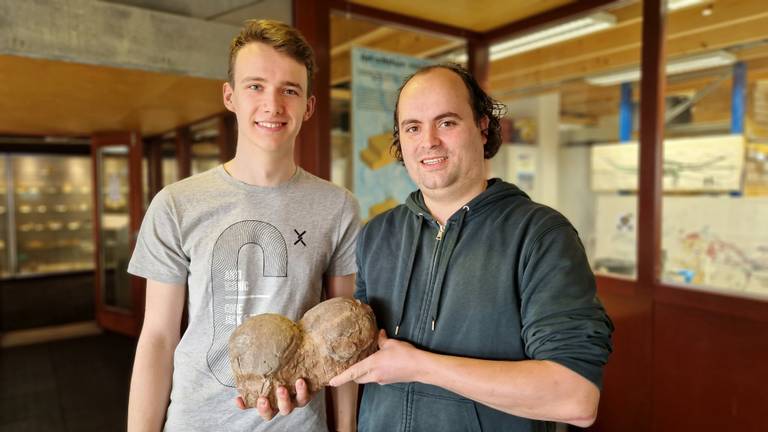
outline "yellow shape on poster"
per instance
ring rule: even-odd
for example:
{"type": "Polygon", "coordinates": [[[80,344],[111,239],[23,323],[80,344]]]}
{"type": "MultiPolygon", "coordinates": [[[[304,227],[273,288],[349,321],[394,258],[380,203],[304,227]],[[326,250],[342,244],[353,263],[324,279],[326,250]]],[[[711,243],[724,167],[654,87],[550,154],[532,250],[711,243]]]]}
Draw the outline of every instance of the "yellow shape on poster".
{"type": "Polygon", "coordinates": [[[369,208],[369,212],[368,219],[369,220],[380,214],[381,214],[392,208],[396,207],[399,203],[394,199],[389,197],[385,200],[375,204],[369,208]]]}
{"type": "Polygon", "coordinates": [[[360,159],[372,170],[377,170],[395,161],[394,157],[390,154],[389,149],[392,141],[392,137],[391,133],[385,133],[368,137],[368,146],[360,152],[360,159]]]}

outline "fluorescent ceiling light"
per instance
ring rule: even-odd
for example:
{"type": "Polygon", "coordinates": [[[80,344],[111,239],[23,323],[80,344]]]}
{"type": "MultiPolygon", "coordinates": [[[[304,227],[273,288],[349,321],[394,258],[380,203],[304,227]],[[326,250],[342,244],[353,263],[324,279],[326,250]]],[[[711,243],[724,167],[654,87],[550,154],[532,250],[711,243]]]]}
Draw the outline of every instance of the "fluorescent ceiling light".
{"type": "MultiPolygon", "coordinates": [[[[671,75],[717,67],[731,65],[737,61],[736,57],[732,54],[725,51],[717,51],[704,54],[691,56],[670,61],[666,66],[666,74],[671,75]]],[[[640,69],[634,68],[607,74],[592,76],[584,79],[590,84],[600,86],[609,86],[629,82],[638,81],[640,78],[640,69]]]]}
{"type": "MultiPolygon", "coordinates": [[[[578,37],[605,29],[615,25],[616,17],[603,11],[592,15],[567,22],[519,37],[511,39],[491,45],[490,50],[490,60],[493,61],[578,37]]],[[[452,61],[462,63],[467,61],[467,55],[463,53],[452,57],[452,61]]]]}
{"type": "Polygon", "coordinates": [[[704,0],[668,0],[667,7],[668,10],[673,11],[700,4],[704,2],[704,0]]]}
{"type": "Polygon", "coordinates": [[[614,25],[616,21],[615,16],[604,12],[600,12],[592,15],[574,20],[539,31],[492,45],[490,49],[491,60],[499,59],[571,39],[605,29],[614,25]]]}

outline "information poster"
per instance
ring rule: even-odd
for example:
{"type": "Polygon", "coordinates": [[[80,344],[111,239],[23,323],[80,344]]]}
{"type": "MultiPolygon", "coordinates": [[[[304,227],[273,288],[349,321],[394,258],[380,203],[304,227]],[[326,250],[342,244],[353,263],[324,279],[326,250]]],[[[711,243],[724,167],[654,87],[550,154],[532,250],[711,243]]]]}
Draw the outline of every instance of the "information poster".
{"type": "Polygon", "coordinates": [[[415,190],[416,186],[410,179],[403,165],[395,160],[390,151],[392,139],[394,105],[398,90],[405,78],[422,66],[429,64],[427,60],[361,48],[352,48],[352,137],[354,145],[354,190],[360,204],[362,220],[367,220],[404,202],[409,193],[415,190]]]}

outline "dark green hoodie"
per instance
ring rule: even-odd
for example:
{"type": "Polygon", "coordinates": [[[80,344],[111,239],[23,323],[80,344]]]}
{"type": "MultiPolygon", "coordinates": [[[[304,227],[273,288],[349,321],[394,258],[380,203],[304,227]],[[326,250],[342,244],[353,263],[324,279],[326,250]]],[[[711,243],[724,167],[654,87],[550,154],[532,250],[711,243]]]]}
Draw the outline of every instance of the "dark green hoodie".
{"type": "MultiPolygon", "coordinates": [[[[391,337],[410,342],[418,348],[437,353],[491,360],[550,360],[568,367],[601,387],[603,368],[611,351],[612,324],[595,294],[595,281],[577,233],[564,216],[548,207],[532,202],[527,195],[513,185],[494,178],[486,190],[449,218],[442,233],[426,207],[419,191],[412,193],[405,203],[371,220],[360,232],[357,249],[358,270],[356,296],[373,308],[379,326],[391,337]]],[[[427,432],[474,431],[529,431],[554,430],[554,424],[509,415],[441,388],[419,383],[401,383],[389,385],[365,384],[359,420],[359,431],[423,431],[427,432]]]]}

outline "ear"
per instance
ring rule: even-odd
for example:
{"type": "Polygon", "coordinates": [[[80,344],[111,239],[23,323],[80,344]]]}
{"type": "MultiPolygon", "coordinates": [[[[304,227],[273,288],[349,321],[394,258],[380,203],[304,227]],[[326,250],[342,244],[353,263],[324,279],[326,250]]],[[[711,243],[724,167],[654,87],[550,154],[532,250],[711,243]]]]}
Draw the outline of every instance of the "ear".
{"type": "Polygon", "coordinates": [[[488,116],[485,115],[480,119],[479,126],[481,132],[483,145],[487,144],[488,134],[489,120],[488,116]]]}
{"type": "Polygon", "coordinates": [[[226,108],[231,112],[235,112],[234,104],[231,99],[234,91],[228,81],[223,84],[223,101],[226,108]]]}
{"type": "Polygon", "coordinates": [[[314,95],[312,95],[307,99],[306,112],[305,112],[303,120],[306,121],[310,119],[313,114],[315,109],[316,99],[314,95]]]}

